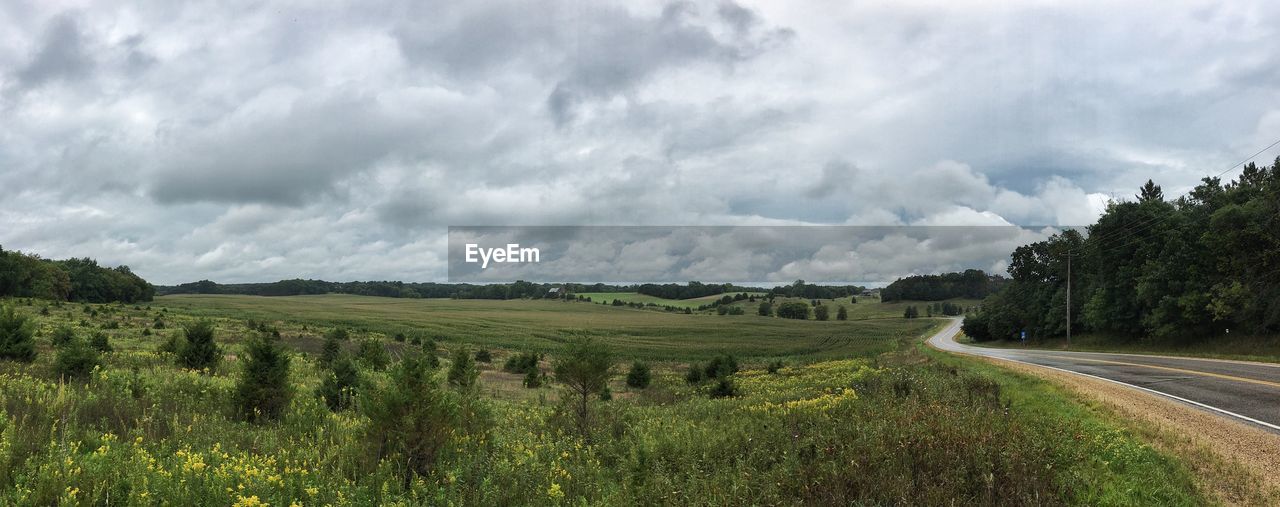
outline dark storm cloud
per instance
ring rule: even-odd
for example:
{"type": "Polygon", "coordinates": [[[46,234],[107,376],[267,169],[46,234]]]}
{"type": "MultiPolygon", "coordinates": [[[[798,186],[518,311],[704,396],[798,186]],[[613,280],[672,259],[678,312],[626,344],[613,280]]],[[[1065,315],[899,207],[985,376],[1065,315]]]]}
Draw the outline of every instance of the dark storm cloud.
{"type": "MultiPolygon", "coordinates": [[[[230,282],[288,278],[440,280],[445,277],[446,225],[651,225],[981,225],[1089,223],[1113,196],[1123,198],[1152,176],[1173,196],[1275,140],[1280,130],[1279,7],[1272,2],[999,3],[893,2],[682,2],[548,1],[420,2],[382,1],[314,4],[87,3],[70,10],[49,2],[0,3],[0,244],[52,257],[93,256],[165,284],[207,278],[230,282]]],[[[780,262],[751,253],[783,239],[765,235],[705,241],[693,236],[641,243],[625,250],[626,259],[655,272],[737,277],[766,265],[777,278],[848,279],[967,267],[996,268],[988,258],[1010,245],[977,238],[968,245],[890,236],[780,262]]]]}

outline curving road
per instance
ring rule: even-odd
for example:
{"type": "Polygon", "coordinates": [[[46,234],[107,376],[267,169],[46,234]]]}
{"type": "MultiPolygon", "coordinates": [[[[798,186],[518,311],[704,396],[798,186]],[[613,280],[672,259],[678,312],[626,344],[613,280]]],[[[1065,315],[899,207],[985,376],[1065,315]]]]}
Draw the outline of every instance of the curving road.
{"type": "Polygon", "coordinates": [[[1280,364],[1149,355],[994,348],[973,346],[956,342],[955,338],[960,331],[961,319],[953,319],[946,327],[928,339],[929,346],[948,352],[986,357],[1034,365],[1102,379],[1173,399],[1217,414],[1246,422],[1280,434],[1280,364]]]}

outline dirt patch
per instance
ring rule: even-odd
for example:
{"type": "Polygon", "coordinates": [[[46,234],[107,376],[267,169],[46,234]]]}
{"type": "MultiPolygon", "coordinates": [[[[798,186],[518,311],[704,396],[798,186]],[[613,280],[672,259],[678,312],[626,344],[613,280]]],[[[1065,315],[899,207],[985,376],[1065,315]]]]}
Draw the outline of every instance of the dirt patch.
{"type": "Polygon", "coordinates": [[[1199,480],[1199,486],[1222,503],[1232,505],[1280,505],[1280,435],[1198,409],[1176,401],[1109,382],[1041,367],[988,358],[980,358],[1000,366],[1048,379],[1083,399],[1095,402],[1099,408],[1140,423],[1134,429],[1158,448],[1181,458],[1195,473],[1199,480]]]}

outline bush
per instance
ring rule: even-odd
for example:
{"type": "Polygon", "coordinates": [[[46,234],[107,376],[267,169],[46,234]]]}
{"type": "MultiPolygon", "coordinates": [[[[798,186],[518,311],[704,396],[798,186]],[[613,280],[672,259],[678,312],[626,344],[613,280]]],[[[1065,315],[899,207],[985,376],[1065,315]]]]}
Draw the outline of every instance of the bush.
{"type": "Polygon", "coordinates": [[[703,381],[704,377],[703,371],[704,371],[703,366],[697,363],[692,363],[689,368],[685,376],[686,383],[691,384],[697,384],[703,381]]]}
{"type": "Polygon", "coordinates": [[[332,362],[332,371],[325,378],[317,392],[331,411],[337,412],[351,407],[359,391],[361,381],[359,371],[354,362],[349,357],[341,356],[332,362]]]}
{"type": "Polygon", "coordinates": [[[371,369],[378,371],[384,370],[390,364],[390,358],[386,350],[381,341],[375,338],[364,338],[360,343],[357,352],[358,357],[361,362],[371,369]]]}
{"type": "Polygon", "coordinates": [[[215,367],[221,357],[221,352],[214,341],[214,328],[211,322],[207,320],[201,320],[185,326],[183,333],[185,338],[185,342],[180,342],[177,352],[179,365],[197,370],[215,367]]]}
{"type": "Polygon", "coordinates": [[[918,318],[919,314],[918,309],[914,306],[907,306],[904,312],[904,318],[911,319],[918,318]]]}
{"type": "Polygon", "coordinates": [[[475,359],[477,362],[490,363],[492,362],[492,357],[490,351],[486,349],[478,349],[475,354],[475,359]]]}
{"type": "Polygon", "coordinates": [[[837,308],[836,320],[840,321],[844,321],[848,320],[848,312],[846,308],[842,305],[837,308]]]}
{"type": "Polygon", "coordinates": [[[542,357],[541,354],[534,352],[522,352],[516,355],[511,356],[506,360],[503,366],[503,371],[510,373],[522,373],[526,374],[532,371],[539,371],[538,365],[542,357]]]}
{"type": "Polygon", "coordinates": [[[321,352],[318,360],[320,364],[327,367],[331,367],[334,361],[338,358],[342,351],[342,347],[338,338],[331,333],[328,333],[323,341],[321,352]]]}
{"type": "Polygon", "coordinates": [[[393,339],[397,342],[401,342],[401,343],[405,342],[407,337],[406,337],[405,333],[401,332],[397,332],[394,336],[395,337],[393,339]]]}
{"type": "Polygon", "coordinates": [[[154,319],[152,327],[155,329],[165,329],[165,323],[163,319],[158,316],[154,319]]]}
{"type": "Polygon", "coordinates": [[[31,362],[36,356],[34,340],[34,325],[30,318],[16,313],[12,307],[6,306],[0,309],[0,359],[16,360],[23,362],[31,362]]]}
{"type": "Polygon", "coordinates": [[[69,343],[75,339],[75,334],[72,328],[66,325],[62,325],[53,331],[50,337],[51,344],[55,347],[60,347],[69,343]]]}
{"type": "Polygon", "coordinates": [[[99,331],[94,333],[93,334],[88,343],[96,350],[104,353],[113,351],[113,347],[109,344],[109,337],[104,333],[99,331]]]}
{"type": "Polygon", "coordinates": [[[472,355],[465,347],[459,346],[455,350],[451,357],[452,363],[447,374],[448,383],[453,386],[466,389],[474,386],[479,374],[476,364],[472,355]]]}
{"type": "Polygon", "coordinates": [[[141,331],[141,336],[148,337],[146,336],[150,336],[153,334],[150,328],[144,328],[142,332],[141,331]]]}
{"type": "Polygon", "coordinates": [[[649,365],[643,362],[635,361],[632,365],[626,377],[626,383],[629,387],[641,389],[647,388],[651,382],[651,371],[649,365]]]}
{"type": "Polygon", "coordinates": [[[99,365],[99,354],[86,341],[79,338],[75,338],[59,347],[55,358],[54,371],[60,377],[66,379],[83,379],[88,377],[95,367],[99,365]]]}
{"type": "Polygon", "coordinates": [[[434,340],[427,340],[422,343],[423,358],[431,369],[434,369],[439,367],[438,349],[434,340]]]}
{"type": "Polygon", "coordinates": [[[349,332],[346,328],[338,327],[340,328],[335,328],[326,333],[326,339],[331,338],[340,341],[345,341],[349,340],[350,336],[349,332]]]}
{"type": "Polygon", "coordinates": [[[731,355],[727,354],[720,354],[707,363],[704,369],[703,377],[707,379],[715,379],[729,376],[739,371],[738,365],[735,358],[731,355]]]}
{"type": "Polygon", "coordinates": [[[422,338],[419,333],[414,333],[410,340],[410,344],[416,346],[422,346],[423,342],[422,338]]]}
{"type": "Polygon", "coordinates": [[[290,359],[287,353],[279,343],[262,335],[250,339],[246,344],[242,371],[233,394],[233,404],[238,416],[244,420],[252,422],[260,422],[279,418],[287,407],[292,396],[292,389],[288,382],[290,359]]]}
{"type": "Polygon", "coordinates": [[[762,301],[757,308],[757,313],[761,316],[772,316],[773,312],[773,306],[771,302],[767,301],[762,301]]]}
{"type": "Polygon", "coordinates": [[[160,353],[176,354],[181,347],[179,340],[175,334],[169,334],[166,340],[160,343],[156,350],[160,353]]]}
{"type": "Polygon", "coordinates": [[[738,393],[737,389],[732,377],[724,377],[719,379],[715,386],[711,390],[708,395],[712,398],[719,398],[736,397],[738,393]]]}
{"type": "Polygon", "coordinates": [[[545,375],[536,367],[528,371],[522,381],[522,385],[527,388],[539,388],[545,384],[545,375]]]}
{"type": "Polygon", "coordinates": [[[777,309],[777,316],[783,318],[802,320],[808,319],[810,306],[804,302],[793,301],[780,304],[777,309]]]}
{"type": "Polygon", "coordinates": [[[825,321],[829,320],[829,310],[828,306],[824,305],[819,305],[814,308],[814,315],[816,320],[821,321],[825,321]]]}
{"type": "Polygon", "coordinates": [[[775,360],[767,364],[767,372],[770,374],[777,374],[784,366],[784,362],[775,360]]]}

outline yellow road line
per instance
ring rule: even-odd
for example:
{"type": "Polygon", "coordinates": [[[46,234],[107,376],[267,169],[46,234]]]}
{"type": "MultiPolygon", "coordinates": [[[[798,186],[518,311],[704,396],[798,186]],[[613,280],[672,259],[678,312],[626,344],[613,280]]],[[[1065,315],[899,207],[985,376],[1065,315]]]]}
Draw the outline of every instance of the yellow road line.
{"type": "Polygon", "coordinates": [[[1280,388],[1280,382],[1276,382],[1270,381],[1215,373],[1163,366],[1107,360],[1085,358],[1074,356],[1069,356],[1065,357],[1059,356],[1058,359],[1068,359],[1109,364],[1130,366],[1162,370],[1204,376],[1249,383],[1277,388],[1280,388]]]}

